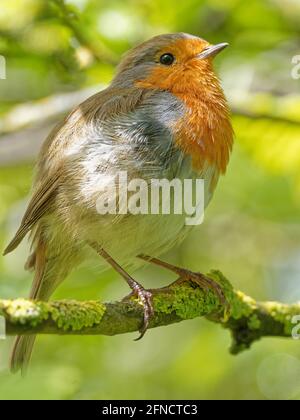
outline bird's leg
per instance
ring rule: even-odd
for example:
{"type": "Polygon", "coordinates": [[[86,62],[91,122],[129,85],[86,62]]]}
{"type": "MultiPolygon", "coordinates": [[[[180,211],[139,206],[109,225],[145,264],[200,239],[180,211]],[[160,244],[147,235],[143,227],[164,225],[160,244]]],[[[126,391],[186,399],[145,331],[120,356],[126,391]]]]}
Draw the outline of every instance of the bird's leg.
{"type": "Polygon", "coordinates": [[[174,282],[180,284],[187,282],[195,283],[200,287],[205,290],[213,290],[217,295],[221,303],[226,306],[227,304],[226,299],[222,290],[219,284],[210,278],[201,273],[191,271],[171,264],[160,260],[160,259],[155,258],[142,254],[137,257],[144,260],[164,268],[172,271],[179,275],[179,279],[174,282]]]}
{"type": "Polygon", "coordinates": [[[152,301],[152,295],[151,291],[147,290],[140,284],[135,280],[101,247],[95,243],[90,243],[91,247],[113,267],[125,280],[129,286],[132,290],[131,295],[135,296],[139,298],[143,306],[144,311],[144,315],[143,324],[140,329],[140,336],[136,340],[140,340],[144,335],[148,328],[150,320],[154,314],[153,306],[152,301]]]}

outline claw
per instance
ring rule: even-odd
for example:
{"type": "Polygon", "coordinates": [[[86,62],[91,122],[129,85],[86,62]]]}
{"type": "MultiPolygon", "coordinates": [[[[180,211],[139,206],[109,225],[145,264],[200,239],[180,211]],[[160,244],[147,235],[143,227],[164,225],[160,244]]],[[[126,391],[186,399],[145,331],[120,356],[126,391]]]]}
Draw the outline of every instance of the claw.
{"type": "Polygon", "coordinates": [[[152,302],[153,295],[150,291],[145,289],[141,286],[138,283],[134,288],[131,294],[127,297],[125,299],[131,298],[133,296],[138,298],[142,304],[144,313],[143,322],[143,323],[139,330],[140,334],[140,336],[133,341],[137,341],[141,339],[142,339],[146,332],[149,326],[150,321],[154,314],[154,310],[152,302]]]}
{"type": "Polygon", "coordinates": [[[140,329],[140,336],[133,341],[136,341],[142,339],[146,332],[149,326],[149,323],[154,314],[154,311],[152,301],[152,293],[142,288],[139,288],[138,292],[137,290],[137,295],[143,305],[144,313],[143,324],[140,329]]]}

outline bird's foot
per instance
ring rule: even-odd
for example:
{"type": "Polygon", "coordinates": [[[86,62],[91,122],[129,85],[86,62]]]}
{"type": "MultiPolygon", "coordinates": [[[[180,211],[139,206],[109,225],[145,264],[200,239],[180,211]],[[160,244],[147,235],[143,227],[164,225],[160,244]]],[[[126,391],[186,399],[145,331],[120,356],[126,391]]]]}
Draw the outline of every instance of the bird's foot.
{"type": "Polygon", "coordinates": [[[150,257],[146,255],[139,255],[139,258],[172,271],[179,275],[179,277],[173,284],[193,283],[206,291],[211,290],[215,292],[219,299],[221,304],[225,306],[229,306],[222,289],[218,283],[204,274],[198,272],[194,272],[171,264],[160,260],[159,259],[150,257]]]}
{"type": "Polygon", "coordinates": [[[132,288],[132,292],[123,300],[127,300],[133,297],[134,297],[138,298],[141,303],[143,307],[144,315],[143,319],[143,323],[140,329],[139,328],[140,335],[135,341],[142,339],[146,332],[149,326],[150,321],[154,314],[153,304],[152,301],[153,295],[151,291],[147,290],[137,282],[136,281],[132,288]]]}
{"type": "Polygon", "coordinates": [[[182,284],[188,282],[196,285],[206,291],[212,290],[217,296],[219,300],[222,305],[227,306],[227,302],[225,296],[221,287],[217,282],[201,273],[197,272],[193,272],[185,269],[181,269],[180,278],[174,282],[177,284],[182,284]]]}
{"type": "Polygon", "coordinates": [[[114,268],[125,280],[131,289],[132,293],[123,300],[127,300],[134,296],[138,298],[143,306],[144,310],[144,314],[143,323],[140,329],[140,336],[135,341],[139,340],[143,337],[149,326],[149,323],[154,314],[154,311],[152,301],[152,292],[146,289],[141,285],[124,270],[103,248],[96,243],[90,243],[90,246],[114,268]]]}

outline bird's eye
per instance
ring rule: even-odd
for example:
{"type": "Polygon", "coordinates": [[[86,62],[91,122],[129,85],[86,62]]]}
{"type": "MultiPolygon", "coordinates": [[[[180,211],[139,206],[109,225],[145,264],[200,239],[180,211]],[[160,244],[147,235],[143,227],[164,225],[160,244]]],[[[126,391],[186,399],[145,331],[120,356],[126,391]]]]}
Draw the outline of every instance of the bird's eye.
{"type": "Polygon", "coordinates": [[[167,53],[163,54],[160,58],[160,63],[164,65],[168,65],[168,66],[172,64],[174,62],[175,58],[171,53],[167,53]]]}

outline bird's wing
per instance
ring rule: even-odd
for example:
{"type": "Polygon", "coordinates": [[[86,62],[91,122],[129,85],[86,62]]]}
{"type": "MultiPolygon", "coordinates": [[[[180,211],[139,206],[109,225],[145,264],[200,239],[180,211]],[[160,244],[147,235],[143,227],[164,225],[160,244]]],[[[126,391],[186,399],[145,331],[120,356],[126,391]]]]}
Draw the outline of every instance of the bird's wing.
{"type": "Polygon", "coordinates": [[[60,181],[59,173],[56,176],[50,177],[43,181],[43,182],[33,195],[21,223],[21,225],[18,230],[13,239],[4,251],[4,255],[5,255],[13,251],[21,242],[26,235],[35,225],[40,219],[47,211],[57,189],[60,181]]]}
{"type": "Polygon", "coordinates": [[[64,120],[55,127],[46,140],[43,145],[39,156],[37,169],[36,184],[34,187],[34,192],[19,228],[13,239],[4,251],[4,255],[10,253],[19,245],[26,235],[35,227],[37,223],[51,208],[51,204],[55,197],[58,188],[62,181],[62,170],[64,151],[74,142],[76,142],[76,130],[81,126],[89,123],[90,120],[96,119],[100,120],[112,115],[126,111],[134,108],[141,99],[141,90],[126,91],[128,90],[119,90],[117,95],[113,90],[107,89],[89,98],[72,111],[64,120]]]}

